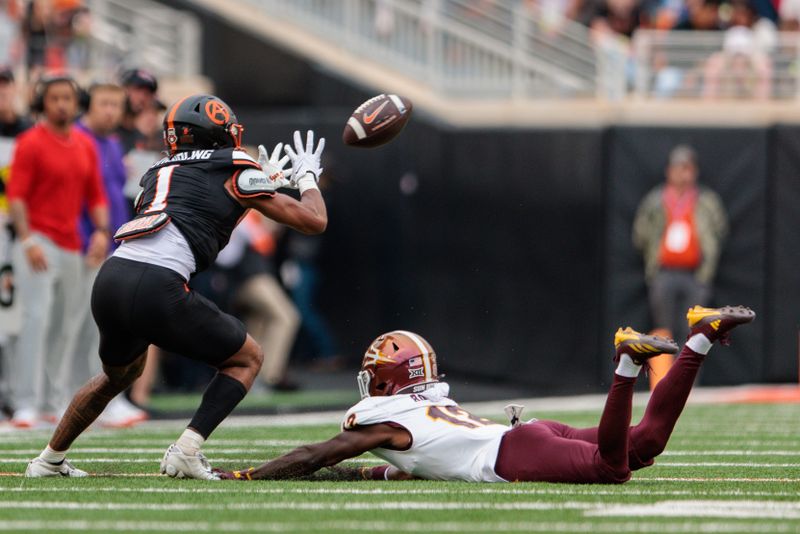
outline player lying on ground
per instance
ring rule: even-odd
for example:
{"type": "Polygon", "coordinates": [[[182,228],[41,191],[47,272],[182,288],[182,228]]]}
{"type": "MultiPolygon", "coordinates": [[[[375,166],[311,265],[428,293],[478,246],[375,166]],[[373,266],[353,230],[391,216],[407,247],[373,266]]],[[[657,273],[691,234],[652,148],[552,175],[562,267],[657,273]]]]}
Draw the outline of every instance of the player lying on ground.
{"type": "Polygon", "coordinates": [[[615,337],[617,368],[598,428],[577,429],[555,421],[512,421],[511,427],[473,416],[448,397],[449,385],[439,381],[434,349],[421,337],[408,331],[392,331],[377,338],[366,351],[358,379],[362,400],[347,412],[341,434],[326,442],[299,447],[285,455],[246,471],[220,472],[223,479],[276,479],[300,477],[370,451],[391,464],[363,469],[337,469],[340,478],[457,480],[478,482],[535,481],[578,483],[623,483],[630,479],[631,471],[654,464],[654,458],[663,451],[687,399],[700,366],[715,340],[727,344],[730,329],[753,320],[756,314],[743,306],[712,309],[695,306],[687,315],[691,333],[677,360],[653,392],[641,423],[630,428],[632,398],[635,380],[647,359],[664,352],[675,353],[679,347],[670,339],[645,335],[628,328],[618,330],[615,337]]]}
{"type": "Polygon", "coordinates": [[[324,139],[314,149],[314,134],[310,130],[304,147],[299,131],[294,133],[295,150],[286,146],[286,156],[281,159],[282,143],[275,147],[271,159],[262,145],[256,162],[240,148],[242,129],[231,109],[216,96],[192,95],[179,100],[168,109],[164,122],[164,138],[169,154],[150,168],[141,179],[143,190],[136,202],[136,218],[122,226],[114,236],[123,243],[101,269],[92,290],[92,312],[101,334],[99,354],[105,370],[78,390],[44,451],[27,465],[27,477],[62,476],[86,476],[85,472],[71,466],[64,456],[72,443],[100,414],[112,398],[132,384],[142,372],[149,344],[207,363],[218,369],[187,429],[167,451],[161,463],[161,472],[176,477],[218,479],[199,449],[212,432],[244,397],[262,366],[262,350],[236,318],[226,314],[186,285],[191,274],[208,268],[248,209],[255,209],[270,218],[305,233],[321,233],[327,225],[326,207],[317,185],[324,139]],[[280,188],[299,189],[300,200],[276,192],[280,188]],[[293,168],[283,168],[290,159],[293,168]]]}

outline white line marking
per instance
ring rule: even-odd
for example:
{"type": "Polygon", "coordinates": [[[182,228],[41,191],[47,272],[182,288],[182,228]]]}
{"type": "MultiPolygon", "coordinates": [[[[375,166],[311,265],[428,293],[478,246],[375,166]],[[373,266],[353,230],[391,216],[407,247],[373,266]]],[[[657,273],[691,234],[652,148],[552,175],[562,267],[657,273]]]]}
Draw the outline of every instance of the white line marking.
{"type": "MultiPolygon", "coordinates": [[[[654,467],[729,467],[752,468],[795,468],[800,469],[800,463],[765,463],[743,462],[657,462],[654,467]]],[[[105,457],[93,458],[80,457],[80,452],[75,451],[76,460],[87,463],[150,463],[161,460],[157,457],[149,458],[109,458],[105,457]]],[[[250,458],[230,457],[222,455],[216,455],[210,459],[219,462],[264,463],[268,458],[250,458]]],[[[356,458],[347,461],[359,463],[386,463],[380,459],[356,458]]],[[[26,461],[26,458],[0,458],[0,464],[18,463],[26,461]]],[[[71,451],[69,457],[74,457],[71,451]]]]}
{"type": "MultiPolygon", "coordinates": [[[[144,454],[154,454],[163,455],[167,447],[153,448],[115,448],[77,447],[69,451],[69,455],[72,459],[75,455],[90,454],[119,454],[123,455],[144,454]]],[[[260,447],[232,449],[233,448],[203,447],[203,453],[208,456],[213,455],[238,454],[253,454],[264,450],[260,447]]],[[[0,455],[38,455],[42,449],[20,449],[4,450],[0,449],[0,455]]]]}
{"type": "MultiPolygon", "coordinates": [[[[76,462],[87,463],[117,463],[121,464],[130,463],[147,463],[160,462],[161,457],[143,458],[109,458],[105,457],[99,458],[84,458],[77,454],[76,462]]],[[[217,456],[210,458],[213,462],[229,462],[259,464],[266,462],[269,458],[248,458],[217,456]]],[[[347,460],[347,462],[374,464],[383,464],[387,462],[379,459],[360,458],[347,460]]],[[[24,457],[15,459],[5,458],[0,458],[0,464],[5,464],[26,463],[30,458],[24,457]]],[[[73,459],[72,452],[68,458],[73,459]]]]}
{"type": "Polygon", "coordinates": [[[787,519],[800,519],[800,502],[756,501],[680,500],[674,501],[666,501],[650,504],[634,504],[612,505],[584,512],[586,516],[671,517],[701,517],[787,519]]]}
{"type": "MultiPolygon", "coordinates": [[[[450,489],[442,488],[420,489],[346,488],[289,488],[259,487],[261,483],[239,484],[234,487],[230,484],[225,484],[221,487],[207,488],[192,487],[188,488],[173,487],[123,488],[100,487],[90,489],[94,493],[188,494],[222,494],[311,495],[429,495],[440,496],[463,495],[526,495],[549,496],[561,495],[582,496],[676,496],[745,497],[797,497],[797,492],[729,490],[644,490],[629,486],[622,487],[611,490],[578,487],[565,489],[555,488],[507,489],[494,485],[486,487],[450,489]]],[[[4,487],[0,486],[0,492],[19,493],[85,493],[88,489],[80,487],[38,487],[24,486],[4,487]]]]}
{"type": "Polygon", "coordinates": [[[329,521],[269,523],[261,522],[246,523],[229,521],[216,523],[205,521],[65,521],[9,521],[0,523],[0,530],[24,530],[28,531],[45,530],[57,532],[66,530],[126,531],[142,532],[150,530],[169,532],[173,531],[186,532],[321,532],[340,531],[363,532],[577,532],[601,532],[618,533],[641,532],[657,532],[683,534],[711,533],[797,532],[793,525],[772,525],[760,523],[728,522],[705,522],[701,524],[627,523],[568,522],[564,521],[550,523],[545,521],[529,522],[501,522],[415,521],[329,521]]]}
{"type": "Polygon", "coordinates": [[[63,510],[135,510],[166,511],[207,510],[211,511],[244,510],[252,511],[265,510],[339,511],[344,512],[378,510],[586,510],[595,508],[597,504],[585,502],[572,502],[550,503],[533,501],[529,502],[496,503],[482,502],[429,502],[425,501],[379,502],[343,502],[339,503],[305,502],[260,502],[213,504],[171,503],[114,503],[80,502],[0,501],[0,509],[40,509],[63,510]]]}
{"type": "MultiPolygon", "coordinates": [[[[324,532],[337,531],[360,532],[386,532],[397,531],[399,523],[386,521],[366,521],[260,522],[156,521],[97,521],[79,520],[39,521],[21,520],[0,522],[0,531],[99,531],[103,532],[118,531],[199,532],[294,532],[303,531],[324,532]]],[[[415,532],[489,532],[530,532],[559,533],[563,532],[660,533],[676,534],[704,532],[709,534],[766,532],[775,533],[796,532],[796,525],[746,522],[661,523],[579,522],[560,521],[556,522],[539,521],[533,522],[469,522],[441,521],[409,522],[403,521],[402,526],[404,531],[415,532]]]]}
{"type": "MultiPolygon", "coordinates": [[[[717,451],[666,451],[659,457],[728,456],[762,456],[773,457],[777,456],[800,457],[800,451],[778,450],[749,451],[744,450],[721,450],[717,451]]],[[[123,446],[117,447],[82,447],[78,446],[70,450],[69,455],[85,454],[162,454],[166,450],[165,446],[145,448],[132,448],[123,446]]],[[[270,447],[299,446],[307,442],[299,441],[287,441],[278,444],[272,443],[264,445],[258,444],[245,448],[227,448],[214,444],[204,447],[203,452],[208,455],[221,454],[249,454],[256,453],[265,448],[270,447]]],[[[23,449],[0,449],[0,455],[38,455],[41,450],[37,448],[23,449]]],[[[246,442],[242,442],[238,445],[251,445],[246,442]]],[[[126,444],[135,444],[126,442],[126,444]]],[[[660,461],[659,465],[663,465],[660,461]]]]}
{"type": "Polygon", "coordinates": [[[662,453],[662,456],[788,456],[792,457],[796,456],[800,456],[800,450],[727,450],[705,451],[690,451],[686,450],[674,451],[667,450],[662,453]]]}
{"type": "Polygon", "coordinates": [[[800,469],[800,464],[796,463],[766,463],[744,462],[670,462],[657,462],[654,466],[669,467],[730,467],[753,468],[796,468],[800,469]]]}
{"type": "Polygon", "coordinates": [[[759,477],[755,478],[743,477],[735,477],[731,478],[725,477],[642,477],[638,480],[650,482],[651,480],[655,482],[743,482],[753,482],[759,484],[763,482],[797,482],[798,478],[759,477]]]}

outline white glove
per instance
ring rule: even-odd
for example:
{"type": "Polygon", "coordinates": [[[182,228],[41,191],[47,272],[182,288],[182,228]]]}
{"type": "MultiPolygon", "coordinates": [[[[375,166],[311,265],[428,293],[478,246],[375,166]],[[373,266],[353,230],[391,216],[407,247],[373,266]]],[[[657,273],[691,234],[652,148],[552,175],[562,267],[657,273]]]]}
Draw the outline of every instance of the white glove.
{"type": "Polygon", "coordinates": [[[302,138],[299,131],[294,131],[294,141],[295,149],[292,149],[288,144],[284,149],[287,155],[291,160],[293,169],[292,180],[301,194],[310,189],[318,189],[317,183],[323,170],[320,165],[321,163],[321,157],[325,144],[325,139],[321,137],[315,151],[314,148],[314,132],[310,129],[307,133],[306,145],[303,148],[302,138]]]}
{"type": "Polygon", "coordinates": [[[282,188],[297,188],[292,180],[292,168],[285,169],[284,167],[290,159],[288,155],[279,159],[283,147],[283,143],[279,143],[274,147],[271,158],[263,144],[258,146],[258,162],[266,176],[274,182],[275,190],[282,188]]]}

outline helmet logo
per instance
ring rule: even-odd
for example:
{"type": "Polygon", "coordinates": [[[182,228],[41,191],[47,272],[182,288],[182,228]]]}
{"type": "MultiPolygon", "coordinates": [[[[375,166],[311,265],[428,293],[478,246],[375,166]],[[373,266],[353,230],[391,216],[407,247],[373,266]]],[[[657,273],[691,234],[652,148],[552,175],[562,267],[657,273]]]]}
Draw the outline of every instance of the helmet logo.
{"type": "Polygon", "coordinates": [[[230,120],[230,113],[224,104],[216,100],[209,100],[205,106],[205,111],[208,117],[214,124],[221,125],[227,124],[230,120]]]}
{"type": "Polygon", "coordinates": [[[166,134],[166,138],[167,142],[171,145],[177,143],[177,137],[176,133],[175,128],[168,128],[166,134]]]}
{"type": "Polygon", "coordinates": [[[424,370],[423,366],[418,368],[410,368],[409,371],[409,379],[414,378],[420,377],[424,378],[425,374],[424,375],[424,370]]]}

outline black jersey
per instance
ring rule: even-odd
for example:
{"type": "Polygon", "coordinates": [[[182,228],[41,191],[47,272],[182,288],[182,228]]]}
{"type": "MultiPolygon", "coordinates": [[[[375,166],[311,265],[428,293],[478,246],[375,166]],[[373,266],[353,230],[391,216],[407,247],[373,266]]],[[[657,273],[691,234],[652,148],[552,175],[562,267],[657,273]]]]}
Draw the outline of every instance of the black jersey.
{"type": "Polygon", "coordinates": [[[196,150],[181,152],[156,162],[144,175],[140,181],[143,191],[136,207],[136,218],[166,212],[187,240],[195,258],[196,272],[204,270],[213,262],[221,249],[228,243],[231,233],[246,210],[225,190],[224,183],[246,168],[260,169],[259,164],[240,149],[226,148],[218,150],[196,150]]]}

